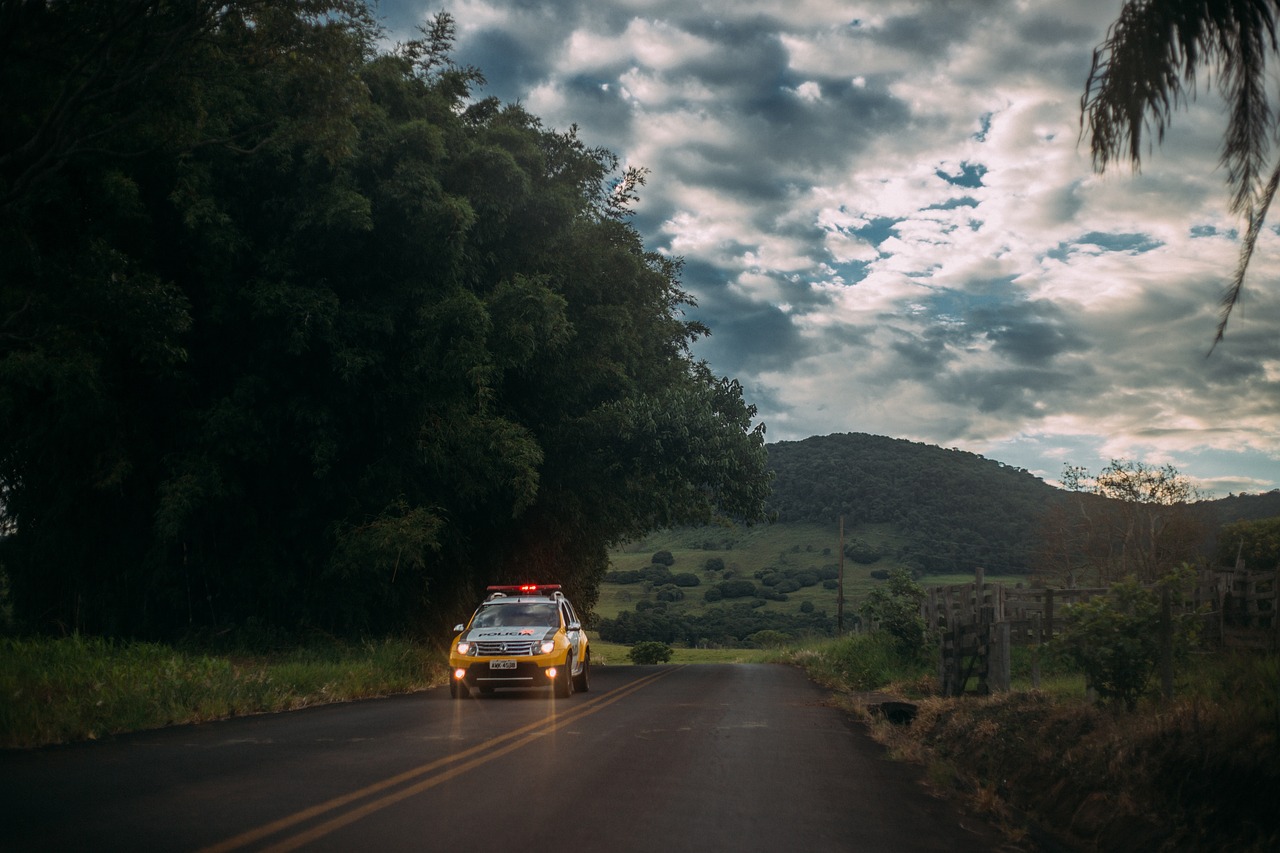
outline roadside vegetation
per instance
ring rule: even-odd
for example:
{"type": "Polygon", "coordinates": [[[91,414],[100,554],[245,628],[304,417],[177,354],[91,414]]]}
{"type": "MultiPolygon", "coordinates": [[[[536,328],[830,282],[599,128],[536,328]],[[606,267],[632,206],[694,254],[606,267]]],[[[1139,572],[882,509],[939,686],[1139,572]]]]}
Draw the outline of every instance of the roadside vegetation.
{"type": "MultiPolygon", "coordinates": [[[[895,758],[919,763],[930,786],[947,795],[964,797],[971,807],[1002,825],[1013,841],[1033,839],[1074,850],[1274,850],[1280,848],[1280,821],[1273,804],[1280,781],[1280,654],[1244,651],[1191,649],[1192,632],[1180,631],[1174,697],[1166,698],[1156,686],[1158,662],[1149,638],[1155,633],[1157,591],[1143,592],[1133,583],[1120,583],[1114,594],[1070,613],[1065,636],[1041,649],[1014,647],[1012,690],[995,696],[938,697],[936,666],[928,641],[910,644],[917,627],[905,622],[884,622],[885,630],[800,646],[783,656],[835,691],[840,703],[868,723],[873,734],[895,758]]],[[[909,582],[879,604],[913,598],[909,582]]]]}
{"type": "Polygon", "coordinates": [[[287,651],[233,650],[223,653],[204,653],[156,643],[115,641],[79,636],[59,638],[0,638],[0,748],[15,748],[96,739],[114,734],[250,714],[293,710],[314,705],[409,692],[445,682],[443,659],[437,653],[411,641],[389,639],[360,643],[317,641],[287,651]]]}

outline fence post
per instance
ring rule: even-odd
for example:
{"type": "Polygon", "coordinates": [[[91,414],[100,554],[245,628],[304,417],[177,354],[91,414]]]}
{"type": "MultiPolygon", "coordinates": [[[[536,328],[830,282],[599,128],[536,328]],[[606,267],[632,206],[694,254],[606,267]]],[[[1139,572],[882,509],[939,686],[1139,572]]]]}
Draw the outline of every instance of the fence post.
{"type": "Polygon", "coordinates": [[[1054,590],[1048,587],[1045,591],[1044,613],[1045,615],[1045,633],[1049,640],[1053,639],[1055,629],[1054,620],[1054,590]]]}
{"type": "Polygon", "coordinates": [[[1003,621],[991,625],[988,643],[988,671],[990,692],[1009,692],[1011,685],[1011,663],[1010,656],[1011,634],[1009,622],[1003,621]]]}
{"type": "Polygon", "coordinates": [[[1041,680],[1040,659],[1041,647],[1043,643],[1043,628],[1041,614],[1035,612],[1032,616],[1032,630],[1034,643],[1032,649],[1032,683],[1033,689],[1039,689],[1041,680]]]}
{"type": "Polygon", "coordinates": [[[1173,623],[1171,609],[1171,597],[1169,588],[1165,586],[1161,588],[1160,615],[1160,668],[1162,695],[1166,701],[1172,700],[1174,685],[1173,658],[1173,623]]]}

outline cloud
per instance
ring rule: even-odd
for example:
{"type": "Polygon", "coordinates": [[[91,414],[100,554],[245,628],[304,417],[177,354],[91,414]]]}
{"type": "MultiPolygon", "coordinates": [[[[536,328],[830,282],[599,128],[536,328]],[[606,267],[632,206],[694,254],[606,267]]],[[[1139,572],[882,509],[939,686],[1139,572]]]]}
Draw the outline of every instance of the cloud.
{"type": "MultiPolygon", "coordinates": [[[[580,126],[580,136],[652,171],[633,220],[650,247],[685,258],[684,282],[713,334],[694,348],[718,372],[740,378],[775,440],[861,430],[972,450],[1053,478],[1065,461],[1100,468],[1113,456],[1175,460],[1211,489],[1280,487],[1280,295],[1269,284],[1280,267],[1280,236],[1265,234],[1225,342],[1207,359],[1222,288],[1236,261],[1240,223],[1228,213],[1223,171],[1216,168],[1225,113],[1210,90],[1178,112],[1164,142],[1145,156],[1140,173],[1121,166],[1096,175],[1078,109],[1093,52],[1120,8],[1119,0],[1061,3],[1050,0],[878,0],[874,2],[719,0],[704,2],[465,0],[451,9],[460,27],[455,58],[483,69],[489,94],[522,103],[552,127],[580,126]]],[[[394,0],[379,7],[395,30],[437,11],[419,0],[394,0]]]]}

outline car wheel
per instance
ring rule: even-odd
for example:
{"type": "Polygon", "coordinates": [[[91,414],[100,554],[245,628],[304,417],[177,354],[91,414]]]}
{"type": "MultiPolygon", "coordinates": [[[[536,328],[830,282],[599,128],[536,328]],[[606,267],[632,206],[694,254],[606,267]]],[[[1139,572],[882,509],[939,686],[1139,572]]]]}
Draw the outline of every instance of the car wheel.
{"type": "Polygon", "coordinates": [[[565,662],[565,664],[557,674],[554,683],[554,694],[556,698],[568,698],[574,693],[574,679],[572,675],[572,667],[573,661],[571,656],[567,656],[565,662]]]}
{"type": "Polygon", "coordinates": [[[574,687],[577,692],[585,692],[589,691],[590,652],[588,651],[583,663],[581,673],[573,677],[574,687]]]}

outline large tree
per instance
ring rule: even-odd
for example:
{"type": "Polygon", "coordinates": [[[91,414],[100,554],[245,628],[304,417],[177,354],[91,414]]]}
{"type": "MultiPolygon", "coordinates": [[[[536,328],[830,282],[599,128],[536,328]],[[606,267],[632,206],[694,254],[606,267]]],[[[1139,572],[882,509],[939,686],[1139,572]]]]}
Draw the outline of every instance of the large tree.
{"type": "Polygon", "coordinates": [[[1184,563],[1195,561],[1208,532],[1190,506],[1200,495],[1188,479],[1171,466],[1152,467],[1138,461],[1114,460],[1094,477],[1081,466],[1065,466],[1062,477],[1064,486],[1072,495],[1071,499],[1047,512],[1040,571],[1072,588],[1079,584],[1106,586],[1132,576],[1145,583],[1154,583],[1184,563]]]}
{"type": "Polygon", "coordinates": [[[48,0],[4,7],[0,78],[6,122],[0,136],[0,434],[0,497],[9,529],[0,554],[27,626],[153,635],[251,622],[349,632],[398,629],[443,618],[485,582],[516,577],[564,581],[584,605],[593,600],[607,545],[659,525],[705,520],[716,513],[758,518],[767,486],[762,431],[739,385],[692,359],[688,345],[706,329],[684,320],[678,262],[645,250],[626,213],[644,175],[618,171],[616,158],[511,106],[472,96],[481,73],[451,63],[452,20],[442,13],[416,40],[385,52],[367,8],[355,1],[48,0]]]}
{"type": "Polygon", "coordinates": [[[1095,54],[1082,102],[1082,114],[1089,133],[1094,164],[1101,172],[1114,160],[1128,160],[1136,169],[1140,165],[1148,127],[1161,142],[1176,110],[1194,96],[1200,77],[1216,76],[1217,85],[1230,110],[1221,155],[1231,193],[1231,212],[1243,217],[1247,225],[1236,269],[1224,296],[1214,346],[1223,339],[1229,316],[1241,293],[1252,253],[1280,181],[1280,163],[1270,165],[1272,143],[1280,127],[1268,88],[1267,59],[1277,52],[1277,0],[1129,0],[1095,54]]]}

